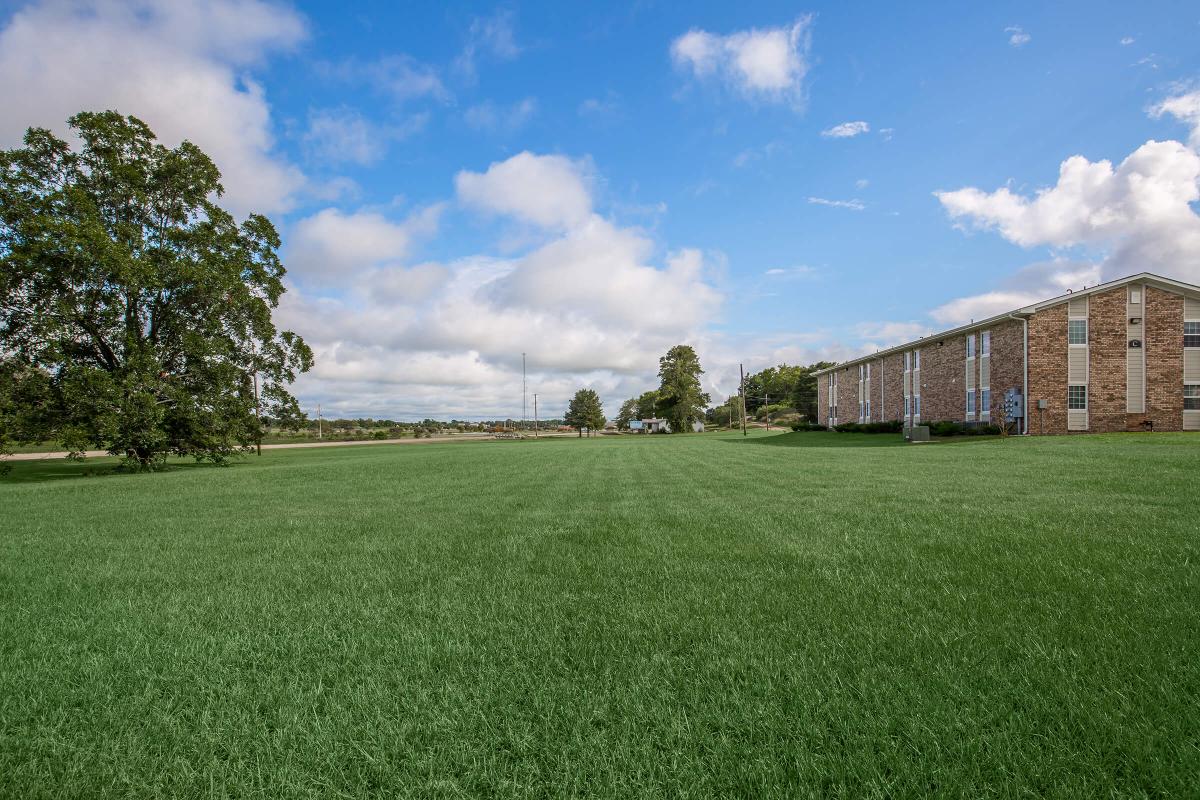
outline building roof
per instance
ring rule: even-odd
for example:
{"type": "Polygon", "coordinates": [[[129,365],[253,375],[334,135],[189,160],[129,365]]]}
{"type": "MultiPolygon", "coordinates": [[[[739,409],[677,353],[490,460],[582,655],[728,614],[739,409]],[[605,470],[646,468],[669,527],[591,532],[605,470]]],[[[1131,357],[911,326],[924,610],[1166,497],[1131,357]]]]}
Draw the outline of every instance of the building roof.
{"type": "Polygon", "coordinates": [[[1147,272],[1142,272],[1080,290],[1073,291],[984,319],[932,334],[892,347],[854,358],[823,369],[814,371],[812,375],[820,375],[910,349],[926,341],[943,339],[949,336],[986,328],[1000,321],[1015,317],[1027,317],[1038,311],[1084,296],[1106,291],[1132,283],[1144,283],[1170,292],[1194,295],[1200,295],[1200,286],[1160,276],[1147,272]]]}

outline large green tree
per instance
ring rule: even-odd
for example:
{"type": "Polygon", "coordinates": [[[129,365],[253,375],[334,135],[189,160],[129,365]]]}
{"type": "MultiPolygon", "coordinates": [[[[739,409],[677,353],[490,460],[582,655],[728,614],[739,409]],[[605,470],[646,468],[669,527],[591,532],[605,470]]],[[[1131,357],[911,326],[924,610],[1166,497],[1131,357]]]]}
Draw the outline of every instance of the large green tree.
{"type": "Polygon", "coordinates": [[[814,371],[833,366],[834,362],[819,361],[802,368],[792,389],[790,404],[810,422],[816,422],[819,418],[817,406],[817,378],[813,375],[814,371]]]}
{"type": "Polygon", "coordinates": [[[619,430],[628,430],[630,423],[633,419],[639,418],[637,415],[638,410],[637,406],[638,398],[632,398],[625,401],[621,406],[615,421],[619,430]]]}
{"type": "Polygon", "coordinates": [[[660,360],[659,376],[661,383],[658,393],[658,407],[664,418],[668,421],[673,432],[690,432],[694,421],[703,420],[705,408],[709,401],[709,395],[702,391],[700,377],[703,373],[698,357],[693,348],[687,345],[677,345],[669,350],[660,360]]]}
{"type": "Polygon", "coordinates": [[[605,424],[605,418],[599,396],[593,389],[579,389],[570,402],[565,419],[566,424],[579,430],[580,437],[585,427],[589,432],[603,428],[605,424]]]}
{"type": "Polygon", "coordinates": [[[659,394],[657,390],[651,390],[641,394],[635,401],[636,411],[636,417],[639,419],[649,419],[658,417],[658,408],[659,394]]]}
{"type": "Polygon", "coordinates": [[[110,111],[78,114],[68,121],[79,143],[76,150],[46,129],[29,128],[22,148],[0,152],[0,356],[39,398],[36,414],[18,396],[16,414],[28,423],[26,432],[53,438],[74,452],[96,447],[124,457],[129,465],[152,469],[172,453],[220,462],[260,438],[256,417],[256,380],[263,414],[283,423],[302,417],[287,385],[313,364],[311,351],[296,333],[276,330],[271,315],[284,291],[279,236],[267,218],[253,214],[239,224],[215,202],[222,193],[218,168],[199,148],[186,141],[172,150],[160,144],[144,122],[110,111]]]}

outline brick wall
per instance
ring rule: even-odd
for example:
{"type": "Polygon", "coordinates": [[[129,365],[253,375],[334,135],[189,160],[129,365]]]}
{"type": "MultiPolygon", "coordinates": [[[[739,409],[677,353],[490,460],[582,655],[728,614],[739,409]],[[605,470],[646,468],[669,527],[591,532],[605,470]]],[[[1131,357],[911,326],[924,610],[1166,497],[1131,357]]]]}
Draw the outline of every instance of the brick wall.
{"type": "Polygon", "coordinates": [[[1068,304],[1064,302],[1034,313],[1029,320],[1029,396],[1027,400],[1029,419],[1029,433],[1034,434],[1067,434],[1066,402],[1068,369],[1067,320],[1068,304]],[[1046,399],[1047,408],[1039,411],[1038,402],[1046,399]]]}
{"type": "Polygon", "coordinates": [[[816,375],[817,385],[817,406],[816,410],[817,418],[813,421],[823,425],[827,424],[828,418],[828,374],[816,375]]]}
{"type": "Polygon", "coordinates": [[[851,366],[839,368],[837,373],[838,377],[837,415],[839,423],[858,422],[858,364],[851,366]]]}
{"type": "Polygon", "coordinates": [[[1088,384],[1088,423],[1090,431],[1126,431],[1127,385],[1127,287],[1123,286],[1116,289],[1091,295],[1089,299],[1089,322],[1088,341],[1089,345],[1088,384]]]}
{"type": "MultiPolygon", "coordinates": [[[[1126,314],[1127,285],[1089,296],[1089,349],[1088,414],[1089,432],[1108,432],[1138,429],[1143,420],[1152,420],[1155,430],[1179,430],[1182,425],[1182,351],[1183,297],[1151,287],[1146,287],[1145,306],[1146,414],[1126,414],[1127,319],[1126,314]]],[[[1030,320],[1030,391],[1029,395],[1030,433],[1063,434],[1066,430],[1067,349],[1066,340],[1067,303],[1063,303],[1034,314],[1030,320]],[[1048,409],[1038,412],[1037,399],[1046,398],[1048,409]]]]}
{"type": "Polygon", "coordinates": [[[1006,390],[1014,388],[1023,392],[1024,376],[1024,325],[1018,320],[1006,320],[991,327],[991,381],[991,422],[1001,424],[1004,418],[1003,401],[1006,390]]]}
{"type": "Polygon", "coordinates": [[[920,341],[921,359],[921,398],[922,406],[921,421],[925,423],[945,420],[964,421],[966,408],[965,379],[966,334],[939,339],[931,338],[920,341]]]}
{"type": "Polygon", "coordinates": [[[880,360],[881,365],[880,372],[883,382],[883,406],[879,418],[884,421],[892,421],[903,420],[903,356],[900,352],[885,357],[880,360]]]}
{"type": "Polygon", "coordinates": [[[1145,338],[1144,342],[1146,363],[1146,417],[1153,422],[1155,430],[1178,430],[1182,429],[1183,335],[1183,297],[1151,287],[1147,287],[1146,298],[1145,338]]]}

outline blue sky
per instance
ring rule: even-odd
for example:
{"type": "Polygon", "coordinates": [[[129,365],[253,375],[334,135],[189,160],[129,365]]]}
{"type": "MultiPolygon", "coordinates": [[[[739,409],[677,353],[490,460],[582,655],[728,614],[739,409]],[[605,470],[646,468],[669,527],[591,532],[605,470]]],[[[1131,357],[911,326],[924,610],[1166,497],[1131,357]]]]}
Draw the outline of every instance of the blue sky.
{"type": "Polygon", "coordinates": [[[28,124],[54,127],[81,108],[109,107],[144,118],[169,143],[188,137],[212,154],[225,174],[230,210],[267,212],[282,231],[292,287],[279,318],[314,344],[319,366],[295,387],[303,405],[337,413],[405,417],[520,414],[520,352],[529,353],[531,385],[550,414],[561,410],[576,387],[597,387],[609,408],[653,384],[658,355],[681,340],[698,347],[713,395],[731,393],[739,360],[750,368],[849,356],[1079,285],[1145,269],[1200,282],[1200,137],[1200,10],[1194,3],[856,4],[356,4],[351,14],[332,4],[273,4],[224,0],[214,3],[4,4],[0,34],[0,145],[12,147],[28,124]]]}

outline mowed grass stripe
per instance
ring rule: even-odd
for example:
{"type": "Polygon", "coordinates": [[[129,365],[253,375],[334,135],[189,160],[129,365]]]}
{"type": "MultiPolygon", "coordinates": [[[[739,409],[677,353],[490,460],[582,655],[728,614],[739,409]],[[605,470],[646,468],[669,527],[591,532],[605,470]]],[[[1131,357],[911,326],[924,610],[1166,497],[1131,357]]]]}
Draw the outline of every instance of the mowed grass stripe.
{"type": "Polygon", "coordinates": [[[892,437],[824,434],[707,435],[272,451],[228,469],[188,467],[153,476],[68,477],[84,468],[21,462],[0,489],[7,522],[0,545],[0,796],[135,795],[385,796],[1042,795],[1188,795],[1200,770],[1196,496],[1200,441],[1181,434],[964,441],[905,447],[892,437]]]}

